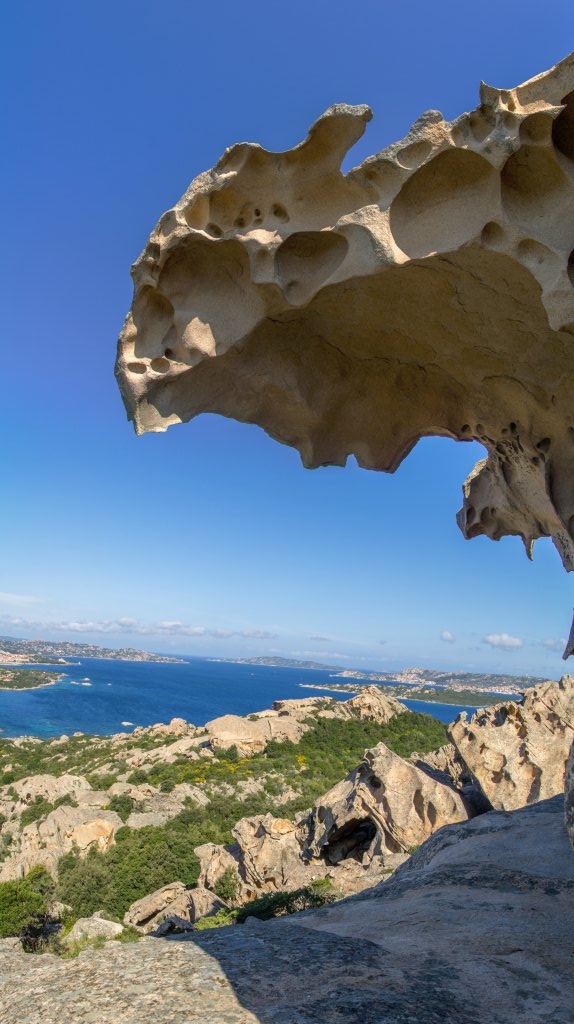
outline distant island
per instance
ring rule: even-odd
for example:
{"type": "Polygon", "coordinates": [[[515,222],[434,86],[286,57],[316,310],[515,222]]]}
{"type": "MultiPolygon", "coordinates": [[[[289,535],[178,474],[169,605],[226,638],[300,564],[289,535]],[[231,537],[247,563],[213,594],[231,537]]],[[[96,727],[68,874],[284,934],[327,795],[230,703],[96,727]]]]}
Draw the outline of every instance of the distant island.
{"type": "Polygon", "coordinates": [[[318,670],[337,671],[337,666],[314,662],[282,657],[263,657],[243,658],[214,658],[208,659],[213,662],[240,664],[268,667],[304,669],[307,670],[318,670]]]}
{"type": "Polygon", "coordinates": [[[473,673],[458,671],[449,672],[423,668],[406,668],[397,672],[383,672],[379,673],[348,669],[338,671],[335,678],[359,681],[366,683],[380,682],[408,687],[418,691],[429,687],[458,692],[474,691],[483,693],[504,694],[520,694],[524,689],[540,683],[541,678],[529,675],[519,675],[484,673],[473,673]]]}
{"type": "Polygon", "coordinates": [[[64,641],[31,640],[1,636],[0,641],[0,664],[9,665],[28,663],[69,665],[69,658],[95,658],[103,660],[112,660],[163,663],[185,663],[183,659],[130,648],[111,649],[94,644],[86,644],[64,641]]]}
{"type": "Polygon", "coordinates": [[[17,668],[0,668],[0,690],[29,690],[52,685],[56,683],[62,678],[62,674],[55,671],[38,670],[17,668]]]}

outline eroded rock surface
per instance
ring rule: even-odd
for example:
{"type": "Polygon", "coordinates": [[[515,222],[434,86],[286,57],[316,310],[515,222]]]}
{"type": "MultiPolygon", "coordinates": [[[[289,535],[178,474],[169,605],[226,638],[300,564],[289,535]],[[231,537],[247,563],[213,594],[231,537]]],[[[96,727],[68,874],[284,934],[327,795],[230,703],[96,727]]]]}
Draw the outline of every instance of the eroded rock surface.
{"type": "Polygon", "coordinates": [[[424,841],[435,831],[446,824],[468,819],[469,812],[460,795],[453,787],[431,777],[387,748],[383,742],[366,752],[361,765],[345,779],[316,802],[309,823],[309,850],[326,858],[327,862],[337,864],[351,853],[368,863],[375,858],[382,858],[383,862],[395,866],[393,855],[405,855],[424,841]]]}
{"type": "Polygon", "coordinates": [[[461,758],[478,782],[484,794],[494,809],[512,810],[563,792],[566,760],[574,738],[574,677],[565,676],[558,682],[549,681],[526,690],[522,705],[509,701],[478,711],[469,719],[463,712],[449,728],[449,732],[461,758]]]}
{"type": "Polygon", "coordinates": [[[343,175],[340,162],[371,120],[369,107],[332,106],[314,125],[305,141],[288,152],[272,153],[246,142],[229,148],[213,169],[199,176],[176,205],[162,216],[133,269],[134,301],[120,337],[116,376],[136,431],[159,430],[207,411],[259,424],[275,438],[299,449],[305,465],[343,464],[351,453],[366,468],[393,472],[423,434],[479,441],[489,453],[467,480],[459,523],[465,536],[519,534],[529,551],[536,537],[551,535],[567,569],[574,569],[574,417],[571,400],[574,322],[574,55],[551,70],[513,89],[481,86],[479,107],[449,123],[435,110],[422,115],[405,138],[343,175]]]}

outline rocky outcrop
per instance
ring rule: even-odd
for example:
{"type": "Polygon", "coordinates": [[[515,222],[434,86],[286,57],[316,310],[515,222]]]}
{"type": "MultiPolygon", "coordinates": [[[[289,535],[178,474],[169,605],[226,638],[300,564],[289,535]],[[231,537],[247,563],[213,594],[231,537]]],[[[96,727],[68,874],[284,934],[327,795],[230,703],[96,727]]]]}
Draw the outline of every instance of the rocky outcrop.
{"type": "Polygon", "coordinates": [[[381,743],[366,752],[361,765],[345,779],[316,802],[309,819],[307,848],[315,856],[335,865],[351,855],[367,864],[377,857],[385,864],[396,866],[396,856],[408,854],[438,829],[449,823],[466,820],[470,815],[460,795],[454,788],[434,779],[397,755],[381,743]]]}
{"type": "Polygon", "coordinates": [[[227,847],[207,844],[194,850],[200,861],[199,884],[213,888],[225,872],[232,868],[238,879],[238,901],[243,902],[267,892],[291,891],[328,876],[343,893],[354,892],[376,883],[404,860],[413,849],[446,823],[465,820],[472,812],[454,787],[432,778],[395,754],[382,743],[366,752],[362,765],[317,801],[310,813],[303,814],[294,822],[265,814],[241,819],[232,830],[235,843],[227,847]]]}
{"type": "Polygon", "coordinates": [[[521,704],[509,701],[478,711],[469,720],[463,712],[449,728],[451,738],[464,762],[493,808],[511,810],[562,793],[564,788],[565,763],[574,738],[574,677],[565,676],[558,682],[549,681],[528,689],[521,704]]]}
{"type": "Polygon", "coordinates": [[[120,338],[116,371],[125,404],[137,431],[159,430],[209,411],[262,426],[273,438],[297,448],[306,466],[343,465],[351,453],[364,468],[393,472],[420,437],[430,434],[480,442],[489,452],[467,479],[459,522],[465,537],[520,534],[529,553],[536,537],[551,536],[568,571],[574,568],[574,452],[571,439],[571,382],[574,370],[573,222],[570,214],[574,196],[574,55],[549,71],[511,90],[480,86],[480,106],[448,123],[437,110],[422,114],[405,138],[343,175],[339,167],[348,149],[360,138],[372,116],[368,106],[335,105],[319,118],[302,144],[281,154],[245,142],[226,151],[214,168],[198,176],[178,203],[163,215],[132,270],[135,297],[120,338]]]}
{"type": "Polygon", "coordinates": [[[248,757],[264,751],[269,740],[298,742],[306,728],[295,719],[267,713],[258,717],[254,720],[234,715],[226,715],[208,722],[205,726],[213,751],[226,750],[235,747],[240,757],[248,757]]]}
{"type": "Polygon", "coordinates": [[[407,710],[404,704],[393,698],[385,695],[381,687],[369,685],[360,687],[360,693],[345,701],[322,697],[312,697],[300,699],[278,700],[273,702],[272,709],[282,717],[288,716],[302,722],[312,718],[337,718],[343,720],[358,718],[365,721],[372,721],[385,726],[395,715],[403,713],[407,710]]]}
{"type": "MultiPolygon", "coordinates": [[[[176,881],[165,886],[132,904],[124,916],[124,924],[146,933],[155,932],[165,920],[186,922],[191,925],[200,918],[214,914],[228,905],[212,892],[201,886],[189,890],[182,882],[176,881]]],[[[165,933],[177,929],[170,927],[165,933]]]]}
{"type": "Polygon", "coordinates": [[[64,805],[49,813],[44,820],[26,825],[19,834],[19,848],[3,861],[0,867],[0,882],[22,877],[34,867],[41,864],[57,879],[57,862],[62,855],[74,849],[84,856],[92,848],[105,853],[114,843],[115,832],[125,824],[114,811],[64,805]]]}
{"type": "Polygon", "coordinates": [[[68,961],[51,956],[33,957],[19,950],[17,940],[0,941],[0,1023],[61,1024],[61,1020],[96,1020],[101,1024],[196,1021],[211,1024],[368,1024],[572,1024],[571,924],[574,917],[574,862],[565,833],[560,797],[510,813],[494,812],[448,828],[432,837],[388,883],[334,906],[268,922],[248,921],[247,925],[182,936],[181,942],[144,939],[136,945],[113,942],[68,961]]]}
{"type": "Polygon", "coordinates": [[[64,944],[69,946],[78,942],[102,939],[107,940],[114,939],[121,935],[124,929],[121,924],[102,918],[99,913],[95,913],[91,917],[78,919],[67,934],[62,940],[64,944]]]}
{"type": "Polygon", "coordinates": [[[320,718],[333,718],[344,720],[355,718],[386,725],[394,715],[406,712],[406,707],[394,698],[386,697],[379,686],[364,686],[358,695],[345,701],[322,697],[274,701],[272,709],[261,711],[247,717],[227,715],[206,723],[205,728],[213,751],[228,749],[235,745],[240,757],[244,757],[263,752],[270,740],[299,742],[303,734],[320,718]]]}

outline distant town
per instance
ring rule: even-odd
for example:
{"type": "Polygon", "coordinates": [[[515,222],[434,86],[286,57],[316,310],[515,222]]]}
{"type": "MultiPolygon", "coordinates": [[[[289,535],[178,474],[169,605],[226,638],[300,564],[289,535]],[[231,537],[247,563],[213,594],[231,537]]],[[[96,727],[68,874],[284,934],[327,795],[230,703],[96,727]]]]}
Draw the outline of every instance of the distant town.
{"type": "Polygon", "coordinates": [[[183,659],[130,648],[111,649],[94,644],[88,644],[63,641],[32,640],[0,636],[0,664],[8,665],[27,664],[70,664],[70,659],[89,658],[143,662],[166,663],[183,663],[183,659]]]}
{"type": "MultiPolygon", "coordinates": [[[[403,669],[396,672],[368,672],[352,669],[345,669],[322,663],[277,657],[257,657],[244,659],[212,659],[220,661],[233,661],[240,664],[307,670],[330,671],[332,680],[328,688],[336,692],[356,692],[359,686],[380,683],[385,684],[385,693],[398,698],[412,698],[424,701],[465,704],[491,704],[497,702],[501,695],[520,696],[525,689],[541,681],[539,677],[524,675],[517,676],[508,674],[474,673],[455,671],[448,672],[417,667],[403,669]]],[[[325,690],[325,684],[302,683],[303,688],[325,690]]]]}

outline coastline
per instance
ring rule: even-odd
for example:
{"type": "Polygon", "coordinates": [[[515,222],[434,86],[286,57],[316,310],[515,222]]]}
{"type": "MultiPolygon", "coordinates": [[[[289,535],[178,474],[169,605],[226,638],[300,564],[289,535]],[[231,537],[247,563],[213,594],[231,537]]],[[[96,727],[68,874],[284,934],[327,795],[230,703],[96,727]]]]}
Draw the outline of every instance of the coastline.
{"type": "MultiPolygon", "coordinates": [[[[465,707],[464,702],[454,703],[448,701],[423,699],[415,691],[410,697],[405,694],[398,696],[393,693],[388,694],[395,699],[404,703],[406,701],[416,701],[429,707],[433,708],[436,704],[440,704],[445,707],[451,707],[456,708],[465,707]]],[[[327,690],[331,692],[340,694],[344,693],[353,696],[357,694],[358,690],[344,690],[341,688],[322,686],[315,684],[310,684],[298,683],[299,687],[308,689],[319,690],[327,690]]],[[[468,704],[468,708],[474,708],[478,706],[474,702],[468,704]]],[[[503,695],[500,695],[501,701],[505,699],[503,695]]],[[[461,697],[465,692],[461,691],[461,697]]],[[[485,704],[484,707],[491,706],[485,704]]]]}
{"type": "Polygon", "coordinates": [[[62,680],[65,676],[61,675],[58,679],[44,683],[40,683],[36,686],[14,687],[4,686],[0,686],[0,692],[29,692],[38,689],[54,686],[62,680]]]}

